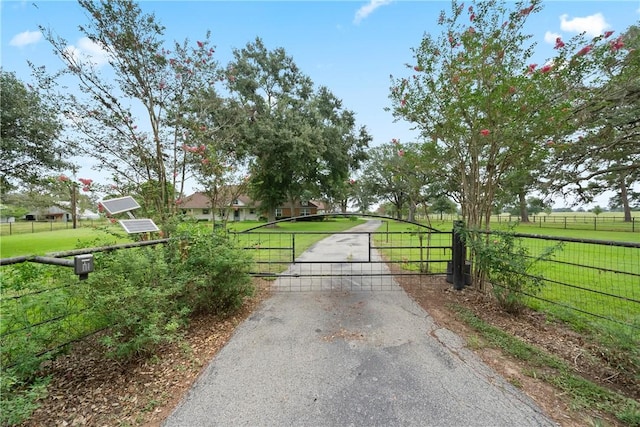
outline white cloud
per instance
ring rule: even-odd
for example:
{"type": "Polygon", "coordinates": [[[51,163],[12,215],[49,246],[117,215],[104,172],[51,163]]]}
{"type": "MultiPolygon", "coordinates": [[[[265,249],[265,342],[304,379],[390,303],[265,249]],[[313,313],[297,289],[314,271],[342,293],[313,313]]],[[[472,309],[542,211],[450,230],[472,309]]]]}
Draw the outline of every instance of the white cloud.
{"type": "Polygon", "coordinates": [[[109,53],[99,45],[95,43],[86,37],[84,37],[78,40],[77,46],[73,45],[66,46],[65,53],[73,62],[81,62],[88,61],[97,66],[101,66],[107,63],[109,58],[109,53]]]}
{"type": "Polygon", "coordinates": [[[22,47],[31,44],[37,43],[42,37],[41,31],[26,31],[16,35],[10,40],[9,44],[12,46],[22,47]]]}
{"type": "Polygon", "coordinates": [[[561,28],[563,31],[580,33],[584,32],[588,35],[594,37],[603,33],[605,29],[609,28],[610,26],[606,21],[604,17],[601,13],[596,13],[596,14],[584,17],[576,17],[572,19],[568,19],[568,15],[564,14],[560,16],[561,24],[561,28]]]}
{"type": "Polygon", "coordinates": [[[552,44],[555,44],[557,38],[558,38],[562,36],[560,34],[548,31],[545,32],[544,38],[545,42],[552,44]]]}
{"type": "Polygon", "coordinates": [[[370,15],[373,11],[379,7],[389,4],[393,0],[370,0],[370,2],[359,9],[357,11],[354,18],[354,24],[358,24],[364,19],[370,15]]]}

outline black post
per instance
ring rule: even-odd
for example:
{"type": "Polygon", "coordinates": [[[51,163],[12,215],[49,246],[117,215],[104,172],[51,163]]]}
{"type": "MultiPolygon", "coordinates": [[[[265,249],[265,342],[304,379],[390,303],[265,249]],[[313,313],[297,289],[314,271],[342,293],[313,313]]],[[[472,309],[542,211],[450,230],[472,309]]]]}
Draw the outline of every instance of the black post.
{"type": "Polygon", "coordinates": [[[464,273],[466,249],[462,236],[462,229],[464,226],[464,221],[455,221],[454,224],[452,239],[452,261],[453,285],[455,290],[462,290],[465,285],[465,271],[464,273]]]}

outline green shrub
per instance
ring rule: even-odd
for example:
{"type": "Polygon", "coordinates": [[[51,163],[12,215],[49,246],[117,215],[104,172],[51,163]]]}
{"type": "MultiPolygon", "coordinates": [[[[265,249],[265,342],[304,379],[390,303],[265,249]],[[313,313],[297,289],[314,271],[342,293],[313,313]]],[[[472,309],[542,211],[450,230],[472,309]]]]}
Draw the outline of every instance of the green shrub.
{"type": "Polygon", "coordinates": [[[252,295],[254,289],[248,272],[251,265],[251,259],[246,250],[236,248],[223,232],[213,233],[201,230],[187,235],[183,234],[179,240],[174,240],[168,249],[172,251],[176,275],[176,279],[183,283],[183,292],[182,299],[189,308],[195,313],[226,314],[240,307],[245,297],[252,295]]]}
{"type": "Polygon", "coordinates": [[[10,426],[19,425],[30,417],[33,411],[39,407],[38,400],[46,395],[48,385],[50,378],[41,378],[31,382],[25,382],[12,370],[4,370],[2,376],[2,381],[0,381],[0,425],[5,426],[10,426]]]}
{"type": "Polygon", "coordinates": [[[485,276],[491,286],[492,292],[499,304],[505,311],[515,314],[519,313],[525,305],[526,296],[536,296],[541,290],[544,282],[536,268],[539,262],[550,258],[553,252],[560,248],[560,245],[545,248],[542,253],[536,256],[531,255],[528,250],[512,232],[494,231],[489,234],[465,231],[463,235],[465,241],[472,251],[474,264],[485,276]]]}
{"type": "Polygon", "coordinates": [[[178,337],[181,326],[185,323],[188,311],[178,305],[177,298],[182,290],[181,284],[173,280],[173,274],[165,259],[165,249],[161,246],[123,250],[97,255],[95,261],[96,271],[89,275],[89,279],[83,282],[77,288],[83,295],[92,313],[100,322],[110,326],[102,339],[109,355],[125,359],[138,355],[149,354],[160,344],[173,341],[178,337]]]}

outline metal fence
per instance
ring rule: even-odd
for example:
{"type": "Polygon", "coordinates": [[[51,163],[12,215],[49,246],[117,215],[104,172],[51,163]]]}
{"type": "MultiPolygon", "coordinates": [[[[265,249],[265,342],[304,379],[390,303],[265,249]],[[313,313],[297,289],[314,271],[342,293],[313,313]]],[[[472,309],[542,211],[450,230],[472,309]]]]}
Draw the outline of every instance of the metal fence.
{"type": "Polygon", "coordinates": [[[531,306],[554,313],[562,318],[580,321],[578,318],[586,316],[620,324],[640,330],[640,243],[554,237],[525,234],[514,234],[528,250],[531,258],[538,256],[551,246],[559,246],[558,250],[554,251],[549,259],[541,260],[531,275],[543,278],[544,285],[540,293],[525,295],[531,306]]]}
{"type": "MultiPolygon", "coordinates": [[[[46,232],[60,230],[72,229],[74,224],[70,221],[18,221],[16,222],[4,222],[0,223],[0,236],[6,236],[20,234],[46,232]]],[[[84,219],[77,222],[77,227],[95,227],[109,224],[105,219],[99,219],[95,220],[89,219],[84,219]]]]}
{"type": "MultiPolygon", "coordinates": [[[[561,244],[562,248],[554,253],[551,259],[541,262],[536,273],[543,278],[545,285],[539,294],[525,295],[532,307],[553,313],[564,319],[592,320],[597,319],[640,330],[640,243],[550,237],[538,235],[515,234],[527,247],[531,257],[543,253],[547,246],[561,244]]],[[[0,266],[21,263],[25,269],[2,269],[2,291],[0,295],[0,343],[3,355],[2,365],[16,362],[3,358],[9,352],[31,352],[31,357],[49,353],[95,332],[107,325],[96,325],[87,317],[82,304],[69,298],[73,293],[67,291],[73,286],[77,286],[77,278],[71,270],[57,266],[33,264],[35,257],[17,257],[0,260],[0,266]]],[[[167,243],[166,239],[55,253],[49,256],[60,258],[106,251],[167,243]]],[[[447,246],[451,244],[451,234],[442,233],[448,242],[436,243],[439,248],[432,248],[430,257],[438,253],[437,266],[447,261],[442,256],[451,257],[452,251],[447,246]]],[[[384,244],[392,238],[383,233],[375,239],[377,248],[384,254],[391,249],[384,244]]],[[[415,242],[403,240],[401,244],[393,240],[393,246],[408,246],[417,251],[415,242]]],[[[453,276],[464,280],[464,270],[454,270],[453,276]]],[[[387,261],[396,259],[391,252],[385,256],[387,261]]],[[[407,238],[418,239],[419,235],[408,233],[407,238]]],[[[404,266],[406,251],[398,260],[404,266]]],[[[459,250],[453,250],[454,255],[460,254],[459,250]]],[[[420,263],[423,258],[418,252],[420,263]]]]}
{"type": "MultiPolygon", "coordinates": [[[[626,221],[622,215],[617,215],[605,214],[597,215],[588,213],[569,215],[546,214],[530,215],[528,225],[537,227],[541,229],[593,230],[604,231],[640,232],[640,213],[633,211],[631,221],[626,221]]],[[[516,215],[502,214],[491,216],[490,220],[492,223],[505,224],[520,222],[520,217],[516,215]]],[[[456,215],[442,214],[434,214],[431,218],[443,221],[453,221],[460,218],[456,215]]]]}
{"type": "Polygon", "coordinates": [[[52,253],[45,257],[33,256],[22,256],[0,259],[2,286],[0,294],[0,358],[2,370],[20,364],[29,364],[49,357],[69,344],[83,339],[109,326],[96,323],[85,308],[84,303],[75,297],[71,287],[78,286],[78,278],[74,270],[60,266],[72,266],[73,261],[65,258],[130,248],[155,245],[167,243],[169,239],[161,239],[52,253]]]}

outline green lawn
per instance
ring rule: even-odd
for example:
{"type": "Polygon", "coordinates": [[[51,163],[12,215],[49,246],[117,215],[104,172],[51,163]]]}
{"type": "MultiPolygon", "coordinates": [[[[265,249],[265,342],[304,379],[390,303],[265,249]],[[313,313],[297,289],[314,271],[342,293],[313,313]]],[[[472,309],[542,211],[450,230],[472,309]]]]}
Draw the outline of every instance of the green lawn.
{"type": "MultiPolygon", "coordinates": [[[[541,274],[547,281],[539,297],[574,308],[564,308],[534,299],[529,301],[538,308],[551,309],[564,317],[568,313],[574,316],[579,313],[576,309],[607,318],[612,318],[629,324],[640,318],[640,306],[637,302],[640,298],[638,286],[640,273],[640,249],[600,244],[564,242],[554,254],[552,260],[540,263],[536,274],[541,274]]],[[[605,231],[594,231],[551,229],[540,229],[530,225],[519,225],[514,228],[516,233],[607,241],[640,242],[640,234],[605,231]]],[[[523,238],[522,242],[532,255],[541,254],[547,247],[558,245],[558,241],[534,238],[523,238]]],[[[391,243],[385,243],[391,246],[419,246],[418,234],[404,233],[406,234],[390,234],[391,243]]],[[[417,249],[395,251],[390,249],[382,251],[388,258],[397,261],[407,257],[414,259],[418,256],[417,249]]],[[[416,228],[405,224],[389,221],[388,230],[396,233],[411,231],[416,228]]],[[[450,256],[450,251],[431,250],[430,259],[445,259],[450,256]]],[[[433,222],[432,225],[444,231],[451,231],[452,223],[448,221],[433,222]]],[[[448,234],[438,235],[434,233],[431,245],[438,245],[439,238],[446,245],[448,234]]],[[[378,236],[376,241],[381,247],[385,245],[384,233],[378,236]]],[[[494,224],[493,229],[508,229],[494,224]]],[[[384,232],[388,227],[384,224],[379,231],[384,232]]]]}
{"type": "Polygon", "coordinates": [[[0,237],[0,258],[5,258],[28,255],[42,255],[48,253],[87,247],[101,246],[130,241],[123,231],[114,226],[111,230],[118,235],[113,235],[99,229],[87,227],[75,229],[51,231],[46,231],[35,233],[18,234],[0,237]]]}
{"type": "Polygon", "coordinates": [[[255,261],[259,264],[256,269],[261,272],[278,273],[286,269],[289,263],[316,242],[336,232],[344,231],[363,223],[366,220],[353,218],[349,219],[339,218],[326,219],[322,221],[309,221],[281,222],[272,228],[262,227],[245,233],[241,232],[265,224],[253,221],[230,224],[228,228],[232,235],[242,247],[250,248],[255,261]]]}

